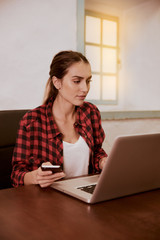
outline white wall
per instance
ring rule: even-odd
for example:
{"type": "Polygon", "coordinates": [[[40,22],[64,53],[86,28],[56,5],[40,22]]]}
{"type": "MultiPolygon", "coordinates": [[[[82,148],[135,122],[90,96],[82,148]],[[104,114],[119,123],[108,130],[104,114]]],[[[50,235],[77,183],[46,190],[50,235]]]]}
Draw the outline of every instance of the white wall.
{"type": "Polygon", "coordinates": [[[160,0],[149,0],[142,4],[140,4],[133,8],[127,9],[122,9],[112,8],[104,4],[99,4],[98,1],[86,0],[86,9],[101,12],[109,15],[118,16],[120,24],[120,40],[119,45],[120,49],[120,53],[119,57],[121,62],[119,66],[118,98],[118,105],[102,106],[98,106],[101,111],[113,110],[118,110],[122,111],[127,110],[160,110],[160,96],[159,92],[160,86],[160,20],[160,0]]]}
{"type": "Polygon", "coordinates": [[[0,110],[5,109],[18,109],[33,108],[41,104],[43,96],[45,85],[49,75],[48,73],[50,64],[53,57],[58,51],[71,49],[76,51],[77,45],[77,0],[20,0],[1,0],[0,3],[0,110]]]}
{"type": "Polygon", "coordinates": [[[127,135],[144,134],[159,133],[160,127],[159,129],[160,123],[160,119],[124,119],[122,120],[114,120],[102,121],[102,125],[106,135],[106,137],[103,143],[103,147],[108,154],[110,153],[111,149],[116,138],[116,137],[121,136],[127,135]]]}
{"type": "MultiPolygon", "coordinates": [[[[48,78],[49,66],[54,54],[61,50],[71,49],[76,51],[77,47],[77,0],[11,0],[1,0],[0,3],[0,100],[0,110],[7,109],[33,108],[41,104],[45,85],[48,78]]],[[[143,4],[127,10],[123,10],[109,7],[98,3],[92,2],[92,0],[86,0],[86,8],[91,10],[105,13],[110,15],[119,16],[120,22],[120,56],[121,64],[119,68],[118,101],[118,105],[103,106],[99,106],[100,110],[104,111],[113,110],[160,110],[160,96],[159,92],[160,86],[160,69],[159,65],[160,61],[160,0],[150,0],[143,4]]]]}
{"type": "Polygon", "coordinates": [[[160,110],[160,92],[159,94],[160,86],[160,1],[151,1],[129,10],[125,12],[124,17],[124,27],[125,31],[124,36],[124,53],[122,63],[124,82],[124,90],[125,94],[124,99],[124,106],[126,109],[141,110],[160,110]]]}

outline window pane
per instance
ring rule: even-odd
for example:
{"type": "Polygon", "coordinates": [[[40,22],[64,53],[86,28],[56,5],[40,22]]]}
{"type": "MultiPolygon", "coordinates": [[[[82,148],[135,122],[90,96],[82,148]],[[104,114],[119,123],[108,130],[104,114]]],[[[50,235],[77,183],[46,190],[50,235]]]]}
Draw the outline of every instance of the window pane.
{"type": "Polygon", "coordinates": [[[103,44],[107,45],[116,46],[117,44],[117,23],[113,21],[105,20],[103,20],[103,36],[102,38],[103,44]]]}
{"type": "Polygon", "coordinates": [[[100,36],[101,28],[101,22],[99,18],[88,16],[86,16],[86,42],[95,43],[99,44],[100,42],[100,38],[101,34],[100,36]]]}
{"type": "Polygon", "coordinates": [[[87,96],[87,99],[98,100],[100,99],[100,75],[93,74],[92,76],[92,80],[90,84],[90,90],[87,96]]]}
{"type": "Polygon", "coordinates": [[[102,85],[102,99],[105,100],[116,100],[116,77],[114,76],[103,76],[102,85]]]}
{"type": "Polygon", "coordinates": [[[100,47],[94,46],[92,46],[86,45],[86,56],[90,62],[92,71],[95,72],[100,72],[100,47]]]}
{"type": "Polygon", "coordinates": [[[108,73],[116,73],[117,69],[117,59],[116,50],[114,49],[107,48],[103,48],[102,53],[103,51],[102,56],[102,66],[103,72],[108,73]]]}

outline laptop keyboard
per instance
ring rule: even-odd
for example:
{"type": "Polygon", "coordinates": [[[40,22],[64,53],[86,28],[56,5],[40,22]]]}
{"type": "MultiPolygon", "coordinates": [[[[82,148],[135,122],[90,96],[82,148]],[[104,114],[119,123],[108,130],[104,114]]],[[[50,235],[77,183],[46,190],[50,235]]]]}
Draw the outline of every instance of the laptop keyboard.
{"type": "Polygon", "coordinates": [[[88,193],[93,194],[93,192],[96,186],[96,184],[94,184],[90,185],[76,188],[79,189],[88,193]]]}

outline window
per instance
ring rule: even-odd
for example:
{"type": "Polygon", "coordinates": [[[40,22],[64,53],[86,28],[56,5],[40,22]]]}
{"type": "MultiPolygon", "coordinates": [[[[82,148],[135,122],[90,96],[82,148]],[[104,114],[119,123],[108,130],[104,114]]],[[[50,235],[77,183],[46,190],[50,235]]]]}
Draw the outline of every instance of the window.
{"type": "Polygon", "coordinates": [[[118,18],[108,16],[86,11],[85,16],[85,54],[91,64],[92,72],[92,79],[90,91],[87,97],[87,99],[95,103],[100,104],[117,104],[117,83],[118,75],[117,71],[118,55],[118,18]]]}

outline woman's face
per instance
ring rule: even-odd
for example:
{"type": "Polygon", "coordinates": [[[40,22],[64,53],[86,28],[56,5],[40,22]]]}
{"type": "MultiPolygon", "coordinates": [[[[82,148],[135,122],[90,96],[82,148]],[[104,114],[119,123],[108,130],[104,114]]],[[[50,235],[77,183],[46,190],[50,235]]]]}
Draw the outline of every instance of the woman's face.
{"type": "Polygon", "coordinates": [[[62,100],[66,102],[70,103],[73,105],[79,106],[79,105],[83,104],[84,100],[86,97],[88,93],[90,88],[91,74],[91,69],[90,64],[85,63],[82,61],[72,65],[68,70],[67,74],[60,80],[61,79],[58,80],[60,85],[59,90],[58,96],[56,97],[61,97],[62,100]]]}

